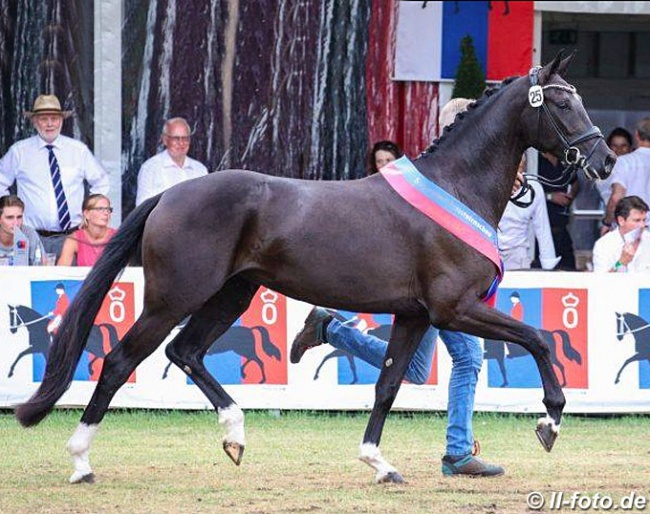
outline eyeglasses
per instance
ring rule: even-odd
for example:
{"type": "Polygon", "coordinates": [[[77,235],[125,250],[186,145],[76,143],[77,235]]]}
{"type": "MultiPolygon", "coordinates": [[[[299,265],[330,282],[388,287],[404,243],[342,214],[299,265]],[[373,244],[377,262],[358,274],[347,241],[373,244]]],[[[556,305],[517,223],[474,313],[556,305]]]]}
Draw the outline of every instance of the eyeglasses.
{"type": "Polygon", "coordinates": [[[111,213],[114,211],[113,207],[92,207],[87,210],[92,210],[111,213]]]}
{"type": "Polygon", "coordinates": [[[189,143],[191,140],[191,136],[174,136],[166,134],[165,133],[165,137],[175,143],[189,143]]]}

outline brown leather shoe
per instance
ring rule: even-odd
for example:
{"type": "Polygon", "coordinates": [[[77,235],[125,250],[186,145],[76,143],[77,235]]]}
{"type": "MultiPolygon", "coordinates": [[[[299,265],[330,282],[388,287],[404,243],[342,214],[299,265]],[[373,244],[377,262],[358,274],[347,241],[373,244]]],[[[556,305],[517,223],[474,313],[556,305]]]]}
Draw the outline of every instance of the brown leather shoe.
{"type": "Polygon", "coordinates": [[[325,336],[325,330],[327,325],[334,317],[325,309],[318,307],[314,307],[310,312],[305,321],[303,329],[296,336],[292,344],[290,352],[290,359],[291,363],[298,363],[301,359],[304,353],[311,348],[326,343],[325,336]]]}

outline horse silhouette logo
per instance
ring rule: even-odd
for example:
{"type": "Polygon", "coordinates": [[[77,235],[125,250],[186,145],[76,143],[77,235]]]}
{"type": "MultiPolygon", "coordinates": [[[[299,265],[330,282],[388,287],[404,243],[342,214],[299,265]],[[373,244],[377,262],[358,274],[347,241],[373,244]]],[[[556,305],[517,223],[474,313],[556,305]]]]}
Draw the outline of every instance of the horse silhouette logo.
{"type": "Polygon", "coordinates": [[[635,314],[628,312],[622,314],[617,312],[616,317],[617,326],[616,335],[620,342],[625,336],[629,334],[633,336],[635,343],[635,353],[624,362],[617,374],[614,383],[618,385],[623,370],[632,362],[640,362],[647,361],[650,365],[650,324],[643,318],[635,314]]]}
{"type": "MultiPolygon", "coordinates": [[[[47,361],[51,340],[51,336],[47,326],[52,322],[49,314],[42,314],[28,306],[20,305],[8,305],[10,322],[9,327],[11,333],[16,334],[18,330],[23,328],[27,330],[29,335],[28,347],[19,353],[9,370],[8,379],[14,375],[16,365],[21,359],[29,355],[42,355],[43,359],[47,361]]],[[[103,359],[107,353],[104,348],[104,336],[101,329],[107,330],[110,349],[119,343],[119,337],[115,327],[107,323],[101,323],[92,327],[85,350],[90,356],[88,363],[88,375],[93,376],[93,366],[98,359],[103,359]]]]}
{"type": "MultiPolygon", "coordinates": [[[[359,377],[356,364],[356,358],[350,353],[341,349],[335,349],[324,357],[316,368],[313,379],[314,381],[319,379],[320,373],[325,363],[331,359],[340,357],[346,360],[350,369],[352,379],[348,384],[353,385],[359,383],[359,377]]],[[[392,327],[392,324],[382,324],[368,330],[367,334],[372,335],[376,337],[388,341],[392,327]]],[[[335,316],[341,321],[345,322],[345,318],[338,314],[335,316]]],[[[349,322],[354,320],[354,318],[348,321],[349,322]]],[[[378,376],[379,371],[377,371],[378,376]]]]}
{"type": "MultiPolygon", "coordinates": [[[[248,326],[233,326],[212,343],[205,355],[208,356],[229,352],[233,352],[243,358],[244,360],[240,367],[240,375],[243,380],[247,377],[246,369],[252,361],[256,363],[260,371],[261,375],[259,383],[266,383],[267,379],[264,362],[260,355],[261,354],[279,361],[282,357],[282,353],[276,344],[271,340],[269,332],[267,328],[263,326],[257,326],[249,327],[248,326]]],[[[172,363],[171,362],[165,367],[162,378],[166,379],[170,367],[172,363]]],[[[181,328],[185,325],[178,325],[181,328]]]]}
{"type": "MultiPolygon", "coordinates": [[[[559,358],[559,348],[561,348],[562,353],[565,358],[580,365],[582,364],[582,355],[572,346],[570,336],[566,331],[561,329],[553,330],[547,330],[541,329],[540,332],[543,338],[549,347],[552,364],[559,370],[561,376],[560,385],[564,388],[567,384],[567,378],[565,372],[565,366],[559,358]]],[[[485,339],[484,354],[484,359],[495,359],[502,376],[502,383],[499,387],[508,387],[509,383],[507,374],[506,359],[512,359],[520,357],[530,356],[531,354],[521,346],[498,340],[485,339]]]]}

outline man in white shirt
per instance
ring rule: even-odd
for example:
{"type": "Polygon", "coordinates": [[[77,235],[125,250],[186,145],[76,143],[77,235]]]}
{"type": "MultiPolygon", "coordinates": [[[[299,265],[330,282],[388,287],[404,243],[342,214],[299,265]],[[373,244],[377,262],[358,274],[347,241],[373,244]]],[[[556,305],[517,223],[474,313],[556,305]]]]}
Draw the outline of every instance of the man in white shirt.
{"type": "Polygon", "coordinates": [[[595,242],[593,253],[594,272],[650,272],[650,234],[646,229],[646,218],[649,208],[647,203],[637,196],[628,196],[621,199],[615,207],[615,216],[617,227],[612,231],[607,233],[595,242]]]}
{"type": "Polygon", "coordinates": [[[188,157],[191,140],[191,128],[184,118],[172,118],[165,122],[161,139],[166,149],[143,163],[138,174],[138,182],[136,198],[136,206],[148,199],[164,191],[181,182],[206,175],[208,172],[206,167],[200,162],[188,157]]]}
{"type": "Polygon", "coordinates": [[[615,219],[614,211],[619,200],[626,196],[637,196],[646,202],[650,202],[650,118],[644,118],[637,123],[635,135],[637,142],[637,149],[630,153],[618,157],[611,176],[611,195],[608,201],[604,222],[605,226],[603,232],[607,231],[606,227],[610,227],[615,219]]]}
{"type": "MultiPolygon", "coordinates": [[[[520,207],[511,202],[508,203],[499,223],[497,232],[499,253],[504,263],[504,270],[530,269],[533,256],[531,249],[531,227],[538,244],[541,264],[543,269],[549,270],[554,268],[560,260],[560,257],[556,257],[543,189],[537,182],[531,181],[530,186],[534,191],[534,198],[531,205],[527,207],[520,207]]],[[[519,165],[518,174],[524,174],[526,167],[526,157],[524,153],[519,165]]],[[[514,196],[519,187],[516,181],[512,192],[514,196]]]]}
{"type": "Polygon", "coordinates": [[[24,112],[37,131],[37,135],[14,143],[0,161],[0,197],[9,194],[9,188],[16,182],[18,196],[25,202],[25,223],[37,230],[47,252],[59,254],[65,237],[76,229],[82,220],[82,203],[85,195],[84,182],[88,183],[91,193],[108,194],[109,176],[84,143],[60,134],[64,118],[70,117],[71,112],[62,110],[58,98],[53,95],[39,95],[34,103],[33,110],[24,112]]]}

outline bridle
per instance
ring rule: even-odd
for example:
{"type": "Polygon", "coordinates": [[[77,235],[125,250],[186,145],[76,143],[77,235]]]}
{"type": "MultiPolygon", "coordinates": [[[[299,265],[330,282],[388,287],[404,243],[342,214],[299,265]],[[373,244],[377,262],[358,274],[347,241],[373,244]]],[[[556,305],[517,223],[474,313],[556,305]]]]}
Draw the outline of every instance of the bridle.
{"type": "Polygon", "coordinates": [[[529,78],[531,86],[529,90],[529,102],[531,106],[538,109],[538,135],[541,129],[542,117],[546,116],[552,129],[561,141],[564,152],[564,162],[568,165],[557,180],[549,180],[542,177],[538,179],[542,184],[563,187],[570,183],[578,170],[582,170],[587,178],[592,179],[599,178],[597,173],[589,163],[589,159],[594,152],[600,140],[604,138],[599,128],[594,126],[571,141],[565,136],[545,100],[544,90],[553,89],[559,89],[576,95],[575,87],[563,84],[548,84],[543,87],[539,85],[539,72],[543,67],[535,66],[529,72],[529,78]],[[582,155],[577,145],[592,139],[596,140],[586,155],[582,155]]]}
{"type": "Polygon", "coordinates": [[[16,306],[10,306],[10,314],[11,318],[10,325],[10,330],[16,330],[21,327],[26,326],[32,325],[50,317],[47,315],[41,317],[27,322],[24,321],[20,315],[16,306]]]}
{"type": "Polygon", "coordinates": [[[628,333],[632,334],[644,330],[648,329],[650,327],[650,323],[646,323],[645,325],[638,327],[632,330],[625,319],[624,315],[617,313],[617,331],[616,336],[620,338],[624,336],[628,333]]]}
{"type": "Polygon", "coordinates": [[[539,72],[543,67],[537,66],[530,69],[529,74],[530,87],[528,92],[530,105],[538,110],[538,136],[541,130],[542,119],[545,115],[552,129],[560,140],[564,151],[564,158],[563,162],[567,164],[558,178],[550,179],[537,175],[525,174],[522,186],[518,192],[509,200],[519,207],[525,208],[531,205],[535,197],[535,190],[528,184],[527,179],[535,180],[543,185],[563,188],[573,181],[578,170],[582,170],[588,179],[597,179],[598,175],[588,161],[598,145],[599,140],[604,138],[598,127],[593,126],[584,133],[570,141],[563,132],[555,117],[550,110],[545,100],[544,91],[550,89],[559,89],[572,94],[577,94],[574,86],[562,84],[548,84],[544,86],[539,85],[539,72]],[[577,145],[592,139],[596,139],[586,156],[581,153],[577,145]],[[526,200],[521,199],[530,191],[530,197],[526,200]]]}

